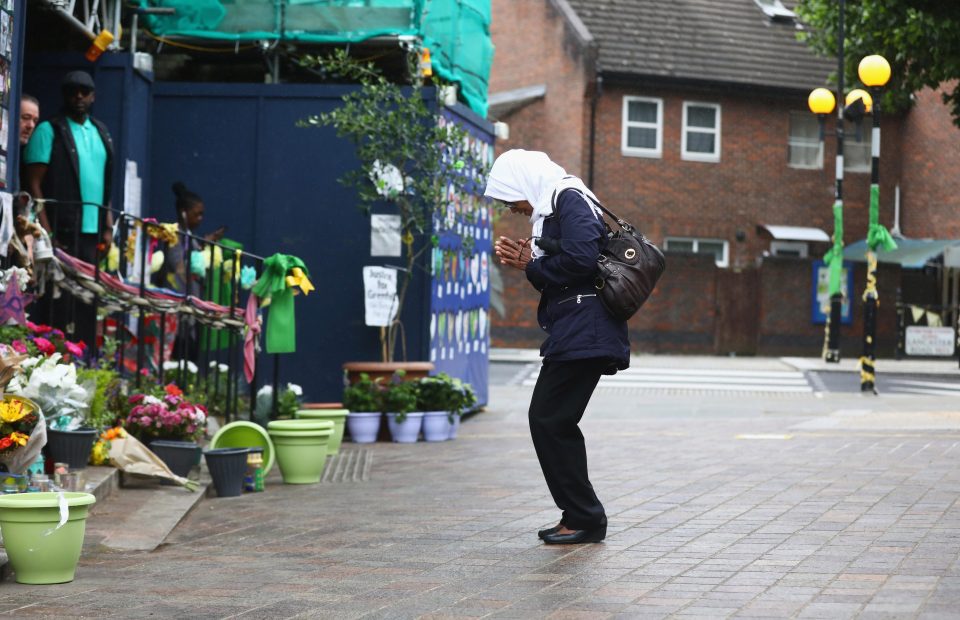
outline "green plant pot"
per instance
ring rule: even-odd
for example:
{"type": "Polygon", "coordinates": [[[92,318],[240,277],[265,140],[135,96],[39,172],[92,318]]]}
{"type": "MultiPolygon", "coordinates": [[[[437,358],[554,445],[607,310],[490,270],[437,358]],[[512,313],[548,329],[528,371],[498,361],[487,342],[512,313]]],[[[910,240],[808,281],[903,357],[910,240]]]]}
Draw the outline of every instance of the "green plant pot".
{"type": "Polygon", "coordinates": [[[210,442],[208,450],[223,448],[245,448],[258,447],[263,448],[264,476],[268,474],[274,465],[275,457],[275,450],[267,430],[255,423],[241,420],[229,423],[219,429],[210,442]]]}
{"type": "Polygon", "coordinates": [[[301,409],[296,414],[298,419],[326,420],[334,422],[334,433],[331,437],[328,447],[328,453],[332,455],[338,454],[341,447],[344,434],[346,418],[348,413],[348,409],[311,410],[307,409],[301,409]]]}
{"type": "Polygon", "coordinates": [[[97,501],[91,493],[69,492],[63,494],[69,509],[68,521],[61,527],[55,530],[60,520],[59,493],[52,492],[0,495],[0,530],[3,536],[5,548],[18,583],[29,584],[53,584],[73,581],[83,544],[88,507],[97,501]]]}
{"type": "Polygon", "coordinates": [[[283,430],[296,431],[329,431],[333,432],[335,426],[333,422],[326,420],[300,419],[293,419],[289,420],[276,420],[268,422],[268,432],[272,430],[285,431],[283,430]]]}
{"type": "Polygon", "coordinates": [[[326,463],[328,442],[332,434],[332,429],[324,430],[286,430],[270,429],[269,433],[275,449],[277,463],[280,469],[284,483],[289,484],[314,484],[319,482],[326,463]]]}

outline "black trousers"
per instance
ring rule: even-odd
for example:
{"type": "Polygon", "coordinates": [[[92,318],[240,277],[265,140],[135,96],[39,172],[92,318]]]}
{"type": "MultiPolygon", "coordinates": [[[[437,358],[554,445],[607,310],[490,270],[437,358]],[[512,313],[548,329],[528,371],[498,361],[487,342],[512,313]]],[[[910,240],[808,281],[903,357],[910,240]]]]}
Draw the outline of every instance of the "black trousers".
{"type": "Polygon", "coordinates": [[[594,359],[543,363],[535,388],[529,410],[529,422],[534,446],[548,487],[558,508],[563,512],[562,521],[569,529],[590,529],[606,523],[605,511],[588,478],[587,460],[584,438],[578,426],[602,372],[609,364],[606,360],[594,359]]]}

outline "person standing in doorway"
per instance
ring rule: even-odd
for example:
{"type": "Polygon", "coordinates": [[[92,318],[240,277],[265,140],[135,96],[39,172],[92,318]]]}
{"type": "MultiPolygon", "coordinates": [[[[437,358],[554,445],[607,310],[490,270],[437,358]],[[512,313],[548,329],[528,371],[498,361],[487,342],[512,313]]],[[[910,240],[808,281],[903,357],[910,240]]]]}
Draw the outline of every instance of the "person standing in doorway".
{"type": "MultiPolygon", "coordinates": [[[[105,124],[89,115],[95,99],[95,85],[91,76],[83,71],[74,71],[67,74],[61,82],[63,113],[37,125],[24,151],[26,189],[43,207],[39,215],[40,224],[50,233],[54,244],[84,261],[94,263],[97,259],[99,243],[106,251],[112,242],[113,218],[108,208],[111,194],[113,143],[105,124]]],[[[96,316],[91,306],[75,299],[70,303],[56,303],[52,315],[52,324],[93,345],[96,316]]]]}
{"type": "Polygon", "coordinates": [[[602,304],[594,287],[597,259],[606,241],[607,229],[599,209],[594,206],[595,196],[578,177],[570,176],[544,153],[518,149],[505,152],[494,161],[484,194],[507,205],[511,213],[528,217],[533,227],[530,239],[515,240],[501,236],[495,243],[495,253],[502,265],[523,271],[531,284],[541,293],[537,320],[548,335],[541,348],[543,363],[530,403],[529,420],[533,442],[549,490],[562,515],[557,525],[537,533],[546,544],[571,544],[603,541],[607,533],[607,515],[589,480],[584,436],[578,426],[600,377],[629,367],[629,346],[626,323],[613,318],[602,304]]]}
{"type": "Polygon", "coordinates": [[[39,101],[31,95],[24,93],[21,96],[19,130],[19,139],[21,147],[25,147],[29,141],[39,121],[40,116],[39,101]]]}

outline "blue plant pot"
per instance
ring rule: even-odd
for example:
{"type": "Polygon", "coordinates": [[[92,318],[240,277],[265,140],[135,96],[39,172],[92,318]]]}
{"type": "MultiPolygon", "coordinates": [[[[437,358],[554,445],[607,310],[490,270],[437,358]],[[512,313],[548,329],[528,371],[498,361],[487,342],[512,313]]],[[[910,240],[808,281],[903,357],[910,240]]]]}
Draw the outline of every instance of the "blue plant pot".
{"type": "Polygon", "coordinates": [[[82,428],[71,431],[63,431],[48,428],[46,449],[54,462],[68,463],[70,470],[84,469],[89,461],[92,448],[98,436],[98,430],[91,428],[82,428]]]}
{"type": "MultiPolygon", "coordinates": [[[[149,448],[167,465],[174,474],[183,477],[187,477],[191,470],[198,462],[201,455],[201,448],[197,443],[188,441],[155,440],[149,443],[149,448]]],[[[164,480],[160,483],[172,485],[176,483],[171,481],[164,480]]]]}
{"type": "Polygon", "coordinates": [[[204,454],[210,474],[214,484],[218,497],[233,497],[242,495],[244,477],[246,473],[249,448],[222,448],[220,449],[207,450],[204,454]]]}

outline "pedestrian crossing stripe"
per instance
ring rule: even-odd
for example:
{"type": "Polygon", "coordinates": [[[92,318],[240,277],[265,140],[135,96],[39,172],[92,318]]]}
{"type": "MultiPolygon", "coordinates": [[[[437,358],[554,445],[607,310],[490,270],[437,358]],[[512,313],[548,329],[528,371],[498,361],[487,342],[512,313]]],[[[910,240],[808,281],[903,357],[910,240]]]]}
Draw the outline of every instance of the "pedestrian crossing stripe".
{"type": "MultiPolygon", "coordinates": [[[[602,376],[597,388],[622,388],[707,392],[805,393],[811,395],[814,391],[803,372],[791,371],[707,370],[650,368],[631,368],[612,376],[602,376]]],[[[524,386],[535,386],[539,368],[535,368],[523,382],[524,386]]]]}

